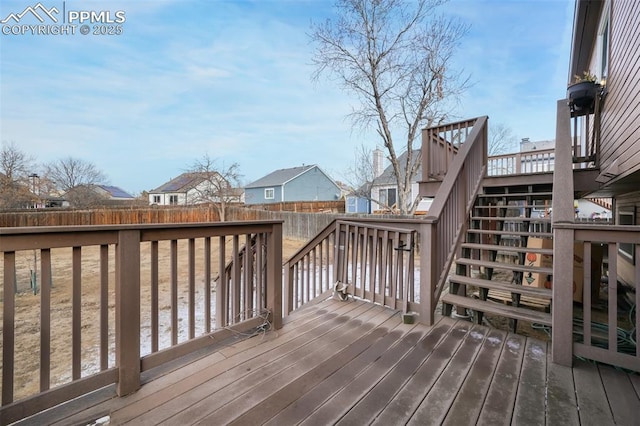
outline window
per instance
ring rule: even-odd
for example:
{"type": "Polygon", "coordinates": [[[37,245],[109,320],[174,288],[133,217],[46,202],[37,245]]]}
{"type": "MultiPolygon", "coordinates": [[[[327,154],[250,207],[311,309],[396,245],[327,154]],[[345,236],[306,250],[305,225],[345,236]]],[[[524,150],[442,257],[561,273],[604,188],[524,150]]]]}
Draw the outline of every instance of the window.
{"type": "Polygon", "coordinates": [[[169,198],[169,204],[172,205],[177,205],[178,203],[178,195],[170,195],[169,198]]]}
{"type": "Polygon", "coordinates": [[[380,189],[379,192],[378,204],[382,207],[387,207],[392,208],[396,203],[396,188],[386,188],[384,189],[380,189]]]}
{"type": "Polygon", "coordinates": [[[608,75],[609,59],[610,45],[609,47],[610,39],[610,1],[607,1],[603,9],[603,11],[599,26],[597,44],[597,71],[602,83],[605,83],[608,75]]]}
{"type": "MultiPolygon", "coordinates": [[[[618,212],[618,225],[635,225],[635,209],[632,205],[628,207],[621,207],[618,212]]],[[[633,263],[635,255],[635,245],[631,243],[620,243],[618,249],[620,255],[626,259],[633,263]]]]}
{"type": "Polygon", "coordinates": [[[274,192],[275,192],[273,188],[266,188],[264,194],[264,198],[267,199],[274,199],[274,192]]]}
{"type": "Polygon", "coordinates": [[[154,195],[153,198],[153,203],[155,204],[159,204],[161,201],[161,196],[157,195],[154,195]]]}

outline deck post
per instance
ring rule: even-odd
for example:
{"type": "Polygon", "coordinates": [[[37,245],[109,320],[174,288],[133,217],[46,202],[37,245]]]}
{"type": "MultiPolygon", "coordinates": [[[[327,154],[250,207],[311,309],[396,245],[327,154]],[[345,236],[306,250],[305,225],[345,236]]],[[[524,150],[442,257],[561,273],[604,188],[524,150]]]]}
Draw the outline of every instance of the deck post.
{"type": "MultiPolygon", "coordinates": [[[[554,236],[553,259],[553,300],[552,323],[552,362],[571,367],[573,355],[573,268],[574,230],[570,229],[559,229],[555,228],[553,232],[554,236]]],[[[564,99],[557,102],[557,118],[553,197],[553,224],[573,224],[575,219],[574,202],[574,194],[570,116],[568,102],[564,99]]]]}
{"type": "Polygon", "coordinates": [[[435,250],[436,246],[435,241],[435,225],[432,223],[424,223],[419,226],[420,238],[420,304],[419,321],[423,324],[430,326],[434,324],[434,310],[435,306],[434,295],[434,288],[436,283],[434,279],[435,273],[435,250]]]}
{"type": "Polygon", "coordinates": [[[116,298],[115,307],[116,312],[115,316],[116,338],[115,337],[116,362],[119,372],[116,392],[120,396],[131,394],[140,388],[140,374],[141,370],[140,351],[140,230],[120,230],[118,234],[118,240],[116,250],[116,283],[115,294],[116,298]]]}
{"type": "Polygon", "coordinates": [[[270,313],[271,326],[276,330],[282,328],[282,278],[283,274],[282,263],[282,222],[272,224],[272,232],[268,235],[267,250],[267,259],[266,306],[270,313]]]}

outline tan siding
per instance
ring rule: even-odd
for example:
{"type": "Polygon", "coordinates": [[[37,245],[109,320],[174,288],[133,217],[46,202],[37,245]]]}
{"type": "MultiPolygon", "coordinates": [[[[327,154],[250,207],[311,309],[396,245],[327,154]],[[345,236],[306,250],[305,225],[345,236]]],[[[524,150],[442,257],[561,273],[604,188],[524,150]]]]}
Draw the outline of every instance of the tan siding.
{"type": "Polygon", "coordinates": [[[609,74],[607,82],[609,92],[605,100],[602,122],[602,137],[601,156],[603,169],[617,159],[623,176],[640,168],[640,80],[638,76],[640,72],[640,32],[636,31],[640,24],[640,3],[633,0],[618,0],[612,2],[612,9],[610,25],[611,31],[609,74]]]}

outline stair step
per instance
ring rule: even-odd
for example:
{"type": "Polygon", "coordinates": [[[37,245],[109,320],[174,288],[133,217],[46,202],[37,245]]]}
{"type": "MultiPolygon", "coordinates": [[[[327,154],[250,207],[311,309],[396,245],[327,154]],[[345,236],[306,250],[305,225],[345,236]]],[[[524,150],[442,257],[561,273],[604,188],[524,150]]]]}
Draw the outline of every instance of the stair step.
{"type": "Polygon", "coordinates": [[[489,301],[484,301],[467,297],[451,294],[445,294],[441,297],[443,302],[452,305],[459,306],[481,312],[495,314],[503,317],[521,320],[533,323],[537,323],[545,325],[551,325],[552,319],[551,314],[520,307],[516,307],[495,302],[489,301]]]}
{"type": "Polygon", "coordinates": [[[551,218],[529,217],[530,218],[524,217],[511,217],[489,216],[472,216],[471,219],[474,220],[482,220],[486,221],[490,220],[497,221],[502,221],[518,223],[530,222],[531,223],[551,223],[551,218]]]}
{"type": "Polygon", "coordinates": [[[468,233],[480,234],[495,235],[499,235],[522,236],[533,236],[541,238],[553,238],[553,233],[548,233],[536,232],[534,235],[532,232],[512,231],[485,230],[481,229],[467,229],[468,233]]]}
{"type": "Polygon", "coordinates": [[[494,198],[507,197],[511,198],[516,197],[531,197],[534,199],[543,199],[542,197],[551,199],[552,195],[552,192],[525,192],[521,193],[484,193],[478,194],[478,197],[485,198],[494,198]]]}
{"type": "MultiPolygon", "coordinates": [[[[519,209],[523,208],[528,209],[534,209],[542,211],[549,208],[552,208],[552,205],[546,205],[548,206],[538,204],[536,205],[527,204],[511,205],[510,204],[504,205],[499,205],[493,204],[495,205],[474,205],[474,208],[479,209],[491,209],[489,208],[498,209],[519,209]]],[[[514,199],[510,201],[515,201],[514,199]]]]}
{"type": "Polygon", "coordinates": [[[488,251],[504,251],[518,253],[533,253],[551,255],[553,254],[553,249],[549,248],[533,248],[510,246],[506,246],[491,244],[470,243],[462,243],[462,248],[476,249],[488,251]]]}
{"type": "Polygon", "coordinates": [[[497,269],[514,271],[538,273],[549,275],[553,275],[553,268],[530,266],[524,265],[520,265],[504,263],[462,258],[458,258],[455,262],[462,265],[474,266],[497,269]]]}
{"type": "Polygon", "coordinates": [[[449,276],[450,283],[455,283],[474,286],[477,287],[502,291],[510,293],[515,293],[532,297],[546,299],[552,299],[552,290],[544,288],[540,288],[520,285],[516,285],[501,281],[497,281],[456,275],[449,276]]]}

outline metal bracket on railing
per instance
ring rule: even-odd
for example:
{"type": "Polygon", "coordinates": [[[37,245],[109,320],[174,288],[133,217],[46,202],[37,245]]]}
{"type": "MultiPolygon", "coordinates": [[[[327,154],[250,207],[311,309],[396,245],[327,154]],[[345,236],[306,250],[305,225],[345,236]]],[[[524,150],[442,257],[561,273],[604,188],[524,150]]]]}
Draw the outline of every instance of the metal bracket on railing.
{"type": "Polygon", "coordinates": [[[405,242],[400,242],[399,246],[394,248],[394,250],[399,251],[405,251],[409,252],[413,250],[414,246],[413,240],[409,248],[407,248],[407,243],[405,242]]]}
{"type": "Polygon", "coordinates": [[[348,283],[343,283],[339,281],[337,281],[334,285],[334,292],[337,297],[342,301],[346,301],[350,295],[349,291],[349,287],[350,287],[348,283]]]}

